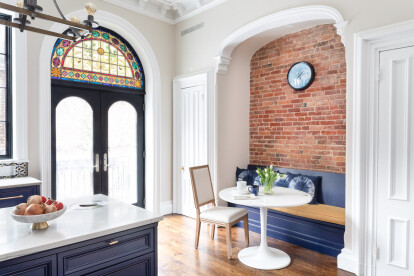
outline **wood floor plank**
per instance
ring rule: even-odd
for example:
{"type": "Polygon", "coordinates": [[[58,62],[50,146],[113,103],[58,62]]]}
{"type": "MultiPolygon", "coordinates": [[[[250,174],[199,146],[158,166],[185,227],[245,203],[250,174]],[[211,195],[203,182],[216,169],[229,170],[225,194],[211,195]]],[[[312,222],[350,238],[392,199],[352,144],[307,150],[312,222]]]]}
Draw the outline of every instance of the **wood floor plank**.
{"type": "MultiPolygon", "coordinates": [[[[329,276],[333,275],[344,276],[355,275],[338,269],[336,258],[313,251],[272,238],[268,238],[268,245],[282,250],[290,255],[292,262],[287,268],[279,270],[269,271],[265,271],[253,269],[246,266],[239,261],[237,257],[239,251],[245,248],[245,237],[243,228],[233,227],[231,233],[233,250],[232,255],[233,259],[229,260],[227,256],[226,237],[225,228],[216,228],[215,238],[211,239],[208,225],[204,223],[201,224],[200,238],[198,250],[194,249],[194,242],[196,231],[196,220],[180,215],[168,215],[159,223],[158,238],[158,263],[160,276],[183,276],[192,275],[209,276],[214,275],[221,276],[232,275],[230,276],[246,275],[259,276],[272,275],[293,276],[314,275],[329,276]]],[[[250,246],[256,246],[260,244],[260,234],[250,232],[250,246]]]]}

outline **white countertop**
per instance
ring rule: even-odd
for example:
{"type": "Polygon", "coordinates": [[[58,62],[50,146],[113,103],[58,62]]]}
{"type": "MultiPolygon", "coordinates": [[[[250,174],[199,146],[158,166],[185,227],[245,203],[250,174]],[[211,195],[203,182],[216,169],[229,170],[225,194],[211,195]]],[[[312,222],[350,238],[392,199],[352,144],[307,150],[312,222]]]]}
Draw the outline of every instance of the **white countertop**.
{"type": "Polygon", "coordinates": [[[312,200],[312,197],[308,194],[304,192],[293,189],[280,187],[275,187],[272,189],[274,193],[273,195],[264,195],[261,187],[259,194],[255,198],[249,199],[237,200],[233,198],[233,194],[237,192],[237,187],[232,187],[220,191],[219,196],[222,200],[236,204],[255,207],[292,207],[304,205],[308,203],[312,200]]]}
{"type": "Polygon", "coordinates": [[[38,185],[42,184],[41,183],[41,181],[31,177],[14,177],[12,178],[6,178],[0,179],[0,189],[29,186],[38,185]]]}
{"type": "Polygon", "coordinates": [[[68,208],[65,214],[58,218],[49,222],[50,227],[44,230],[30,230],[30,224],[19,223],[13,220],[10,215],[14,207],[0,209],[0,262],[7,260],[75,243],[122,231],[158,222],[162,220],[162,216],[148,211],[144,209],[116,200],[103,195],[95,195],[71,200],[67,200],[63,202],[68,208]],[[102,200],[110,203],[106,206],[101,208],[86,210],[78,210],[70,207],[74,203],[90,202],[102,200]]]}

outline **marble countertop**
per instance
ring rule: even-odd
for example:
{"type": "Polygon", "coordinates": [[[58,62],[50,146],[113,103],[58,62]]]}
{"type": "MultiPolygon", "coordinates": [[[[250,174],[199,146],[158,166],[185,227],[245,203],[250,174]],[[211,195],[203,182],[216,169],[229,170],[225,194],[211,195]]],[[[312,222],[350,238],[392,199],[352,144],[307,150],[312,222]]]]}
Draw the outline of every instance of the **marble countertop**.
{"type": "Polygon", "coordinates": [[[49,222],[50,227],[44,230],[30,230],[30,224],[19,223],[13,220],[10,215],[14,207],[0,209],[0,262],[11,259],[71,244],[80,242],[98,237],[123,231],[157,222],[162,220],[162,216],[143,209],[108,197],[103,195],[95,195],[73,199],[69,199],[62,202],[69,207],[64,215],[58,218],[49,222]],[[84,210],[79,210],[74,208],[77,203],[91,202],[94,201],[108,201],[107,205],[101,208],[84,210]]]}
{"type": "Polygon", "coordinates": [[[41,184],[41,181],[37,179],[30,177],[14,177],[12,178],[6,178],[0,179],[0,189],[11,188],[28,186],[39,185],[41,184]]]}

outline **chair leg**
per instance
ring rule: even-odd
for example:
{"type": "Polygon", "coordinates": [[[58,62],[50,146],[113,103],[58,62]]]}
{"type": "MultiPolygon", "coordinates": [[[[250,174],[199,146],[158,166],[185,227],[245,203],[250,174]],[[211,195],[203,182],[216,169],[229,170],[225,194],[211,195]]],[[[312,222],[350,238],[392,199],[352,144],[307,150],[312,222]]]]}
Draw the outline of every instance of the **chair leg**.
{"type": "Polygon", "coordinates": [[[210,230],[211,234],[210,232],[211,235],[211,239],[214,239],[215,231],[215,226],[216,225],[212,224],[210,226],[210,230]]]}
{"type": "Polygon", "coordinates": [[[248,221],[248,217],[246,216],[243,220],[244,227],[245,237],[246,247],[250,246],[249,245],[249,230],[248,221]]]}
{"type": "Polygon", "coordinates": [[[196,231],[195,242],[195,246],[196,250],[198,248],[199,240],[200,232],[201,222],[198,218],[196,222],[196,231]]]}
{"type": "Polygon", "coordinates": [[[231,235],[231,227],[228,223],[226,226],[226,237],[227,247],[227,251],[228,259],[231,259],[232,257],[232,252],[231,235]]]}

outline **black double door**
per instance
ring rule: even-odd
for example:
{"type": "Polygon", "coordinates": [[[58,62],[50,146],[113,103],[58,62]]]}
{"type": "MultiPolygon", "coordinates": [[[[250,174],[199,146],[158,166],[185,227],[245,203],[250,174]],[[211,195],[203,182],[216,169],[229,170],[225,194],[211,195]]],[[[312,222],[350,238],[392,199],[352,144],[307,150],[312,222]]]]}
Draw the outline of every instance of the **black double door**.
{"type": "Polygon", "coordinates": [[[139,94],[134,91],[130,92],[82,87],[73,87],[53,84],[52,89],[52,193],[53,198],[66,197],[76,197],[77,195],[102,194],[124,200],[144,208],[144,94],[139,94]]]}

